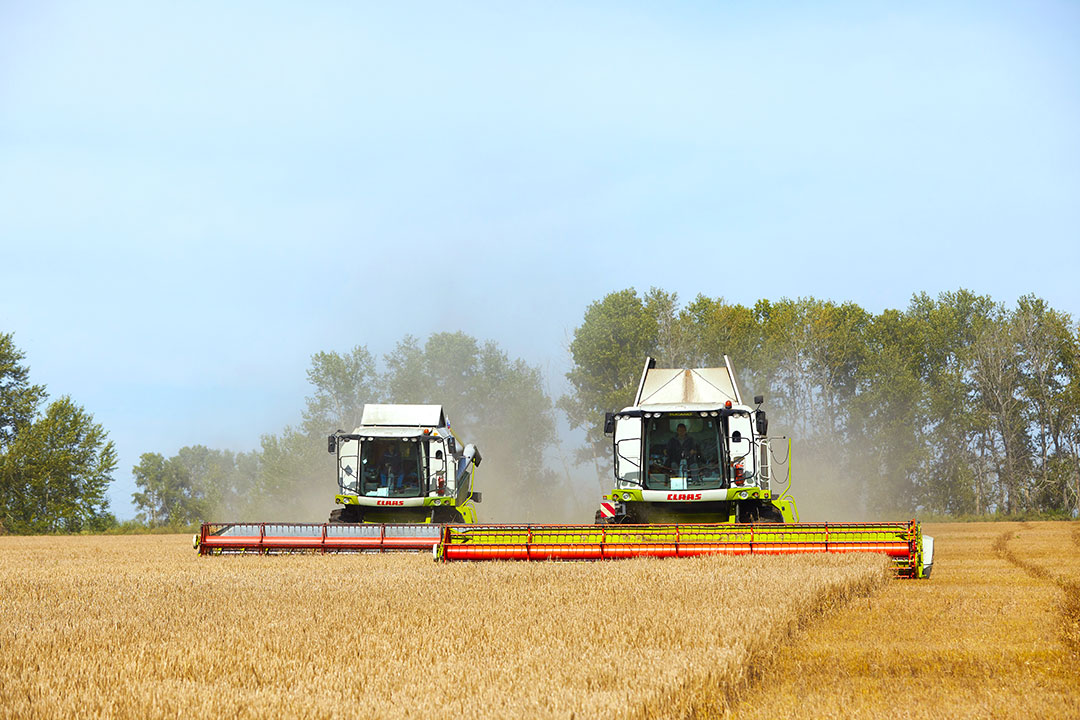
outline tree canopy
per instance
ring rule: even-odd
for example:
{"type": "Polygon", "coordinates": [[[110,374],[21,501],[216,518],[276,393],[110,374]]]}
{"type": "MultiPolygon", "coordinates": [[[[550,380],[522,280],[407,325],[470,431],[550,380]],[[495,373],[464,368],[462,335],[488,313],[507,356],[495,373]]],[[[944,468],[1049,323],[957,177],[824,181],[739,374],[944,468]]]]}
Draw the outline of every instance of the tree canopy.
{"type": "Polygon", "coordinates": [[[23,364],[24,355],[15,347],[12,335],[0,333],[0,527],[17,533],[66,532],[99,529],[115,522],[108,510],[106,491],[116,465],[116,452],[103,427],[94,421],[94,417],[66,395],[44,406],[47,396],[44,386],[29,384],[29,368],[23,364]]]}

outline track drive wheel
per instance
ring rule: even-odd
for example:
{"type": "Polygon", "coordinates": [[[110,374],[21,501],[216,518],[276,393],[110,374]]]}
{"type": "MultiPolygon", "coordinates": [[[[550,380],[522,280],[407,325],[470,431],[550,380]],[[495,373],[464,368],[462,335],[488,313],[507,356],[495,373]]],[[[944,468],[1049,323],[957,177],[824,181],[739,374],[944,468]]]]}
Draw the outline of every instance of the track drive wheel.
{"type": "Polygon", "coordinates": [[[433,511],[431,522],[435,524],[460,524],[464,521],[463,517],[458,509],[453,507],[436,507],[433,511]]]}
{"type": "Polygon", "coordinates": [[[739,502],[737,509],[737,521],[740,523],[752,523],[757,521],[759,517],[759,509],[756,503],[748,502],[739,502]]]}
{"type": "Polygon", "coordinates": [[[359,507],[351,505],[347,505],[344,507],[335,509],[331,511],[329,518],[329,523],[358,523],[363,521],[359,507]]]}
{"type": "Polygon", "coordinates": [[[784,518],[780,510],[769,502],[762,502],[759,511],[760,516],[758,521],[764,523],[784,523],[784,518]]]}

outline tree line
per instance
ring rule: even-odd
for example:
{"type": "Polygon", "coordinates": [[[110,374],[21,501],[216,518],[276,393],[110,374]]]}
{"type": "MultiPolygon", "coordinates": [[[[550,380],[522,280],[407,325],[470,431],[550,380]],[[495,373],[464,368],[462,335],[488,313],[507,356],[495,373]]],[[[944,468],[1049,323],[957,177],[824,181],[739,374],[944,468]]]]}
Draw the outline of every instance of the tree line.
{"type": "Polygon", "coordinates": [[[585,429],[587,441],[579,457],[602,462],[611,454],[596,418],[631,403],[645,355],[655,356],[661,366],[702,367],[723,365],[725,353],[732,358],[742,387],[766,394],[771,433],[794,437],[798,487],[810,490],[796,496],[824,519],[840,519],[836,514],[906,515],[917,512],[956,516],[1080,514],[1080,335],[1076,321],[1034,296],[1024,296],[1012,308],[968,291],[914,295],[906,309],[871,313],[856,304],[809,299],[760,300],[750,307],[700,295],[683,305],[673,293],[654,288],[640,296],[634,289],[611,293],[588,307],[571,343],[571,393],[558,402],[574,426],[585,429]]]}
{"type": "MultiPolygon", "coordinates": [[[[700,295],[685,304],[673,293],[654,288],[643,294],[631,289],[610,293],[587,307],[570,345],[569,391],[554,403],[539,369],[509,355],[497,345],[457,332],[435,333],[422,342],[408,335],[379,360],[362,344],[347,352],[314,353],[306,376],[312,388],[297,424],[265,436],[250,453],[191,445],[170,456],[148,451],[134,468],[136,525],[177,527],[208,519],[324,521],[335,491],[333,457],[326,452],[326,434],[358,425],[366,402],[442,403],[459,437],[480,446],[485,458],[477,483],[484,492],[483,518],[494,521],[553,521],[578,519],[575,498],[590,497],[610,481],[610,440],[602,437],[602,414],[631,404],[646,355],[669,367],[717,367],[730,355],[746,395],[764,394],[779,474],[790,466],[804,519],[863,519],[930,514],[948,516],[1074,516],[1080,513],[1080,331],[1073,318],[1028,295],[1010,307],[967,291],[914,296],[906,309],[872,313],[856,305],[808,298],[759,301],[750,307],[700,295]],[[556,432],[556,408],[585,439],[571,463],[563,462],[556,432]],[[792,438],[794,451],[788,456],[784,436],[792,438]]],[[[0,530],[19,533],[98,531],[116,526],[105,494],[116,468],[116,449],[94,417],[66,396],[49,403],[44,386],[33,384],[11,334],[0,334],[0,530]]]]}

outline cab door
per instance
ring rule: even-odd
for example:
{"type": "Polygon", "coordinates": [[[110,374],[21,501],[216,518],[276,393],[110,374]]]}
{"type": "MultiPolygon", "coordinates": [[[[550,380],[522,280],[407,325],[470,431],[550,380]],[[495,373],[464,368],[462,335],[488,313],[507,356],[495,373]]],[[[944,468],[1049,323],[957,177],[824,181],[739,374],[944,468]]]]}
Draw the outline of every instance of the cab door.
{"type": "Polygon", "coordinates": [[[642,448],[643,420],[640,416],[636,417],[616,417],[616,422],[613,442],[614,450],[614,470],[618,487],[624,487],[628,485],[642,486],[642,448]]]}

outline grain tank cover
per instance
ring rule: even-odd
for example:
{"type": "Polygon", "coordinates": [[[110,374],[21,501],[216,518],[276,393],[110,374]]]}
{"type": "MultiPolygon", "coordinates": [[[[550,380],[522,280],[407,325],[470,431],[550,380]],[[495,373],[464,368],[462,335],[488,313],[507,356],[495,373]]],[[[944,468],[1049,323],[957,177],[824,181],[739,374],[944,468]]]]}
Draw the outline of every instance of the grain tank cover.
{"type": "Polygon", "coordinates": [[[682,369],[666,368],[646,368],[634,406],[704,404],[721,406],[729,400],[734,404],[741,404],[741,398],[730,366],[717,368],[682,369]]]}
{"type": "Polygon", "coordinates": [[[364,408],[361,425],[369,427],[382,426],[433,427],[446,427],[446,419],[441,405],[378,404],[367,404],[364,408]]]}

